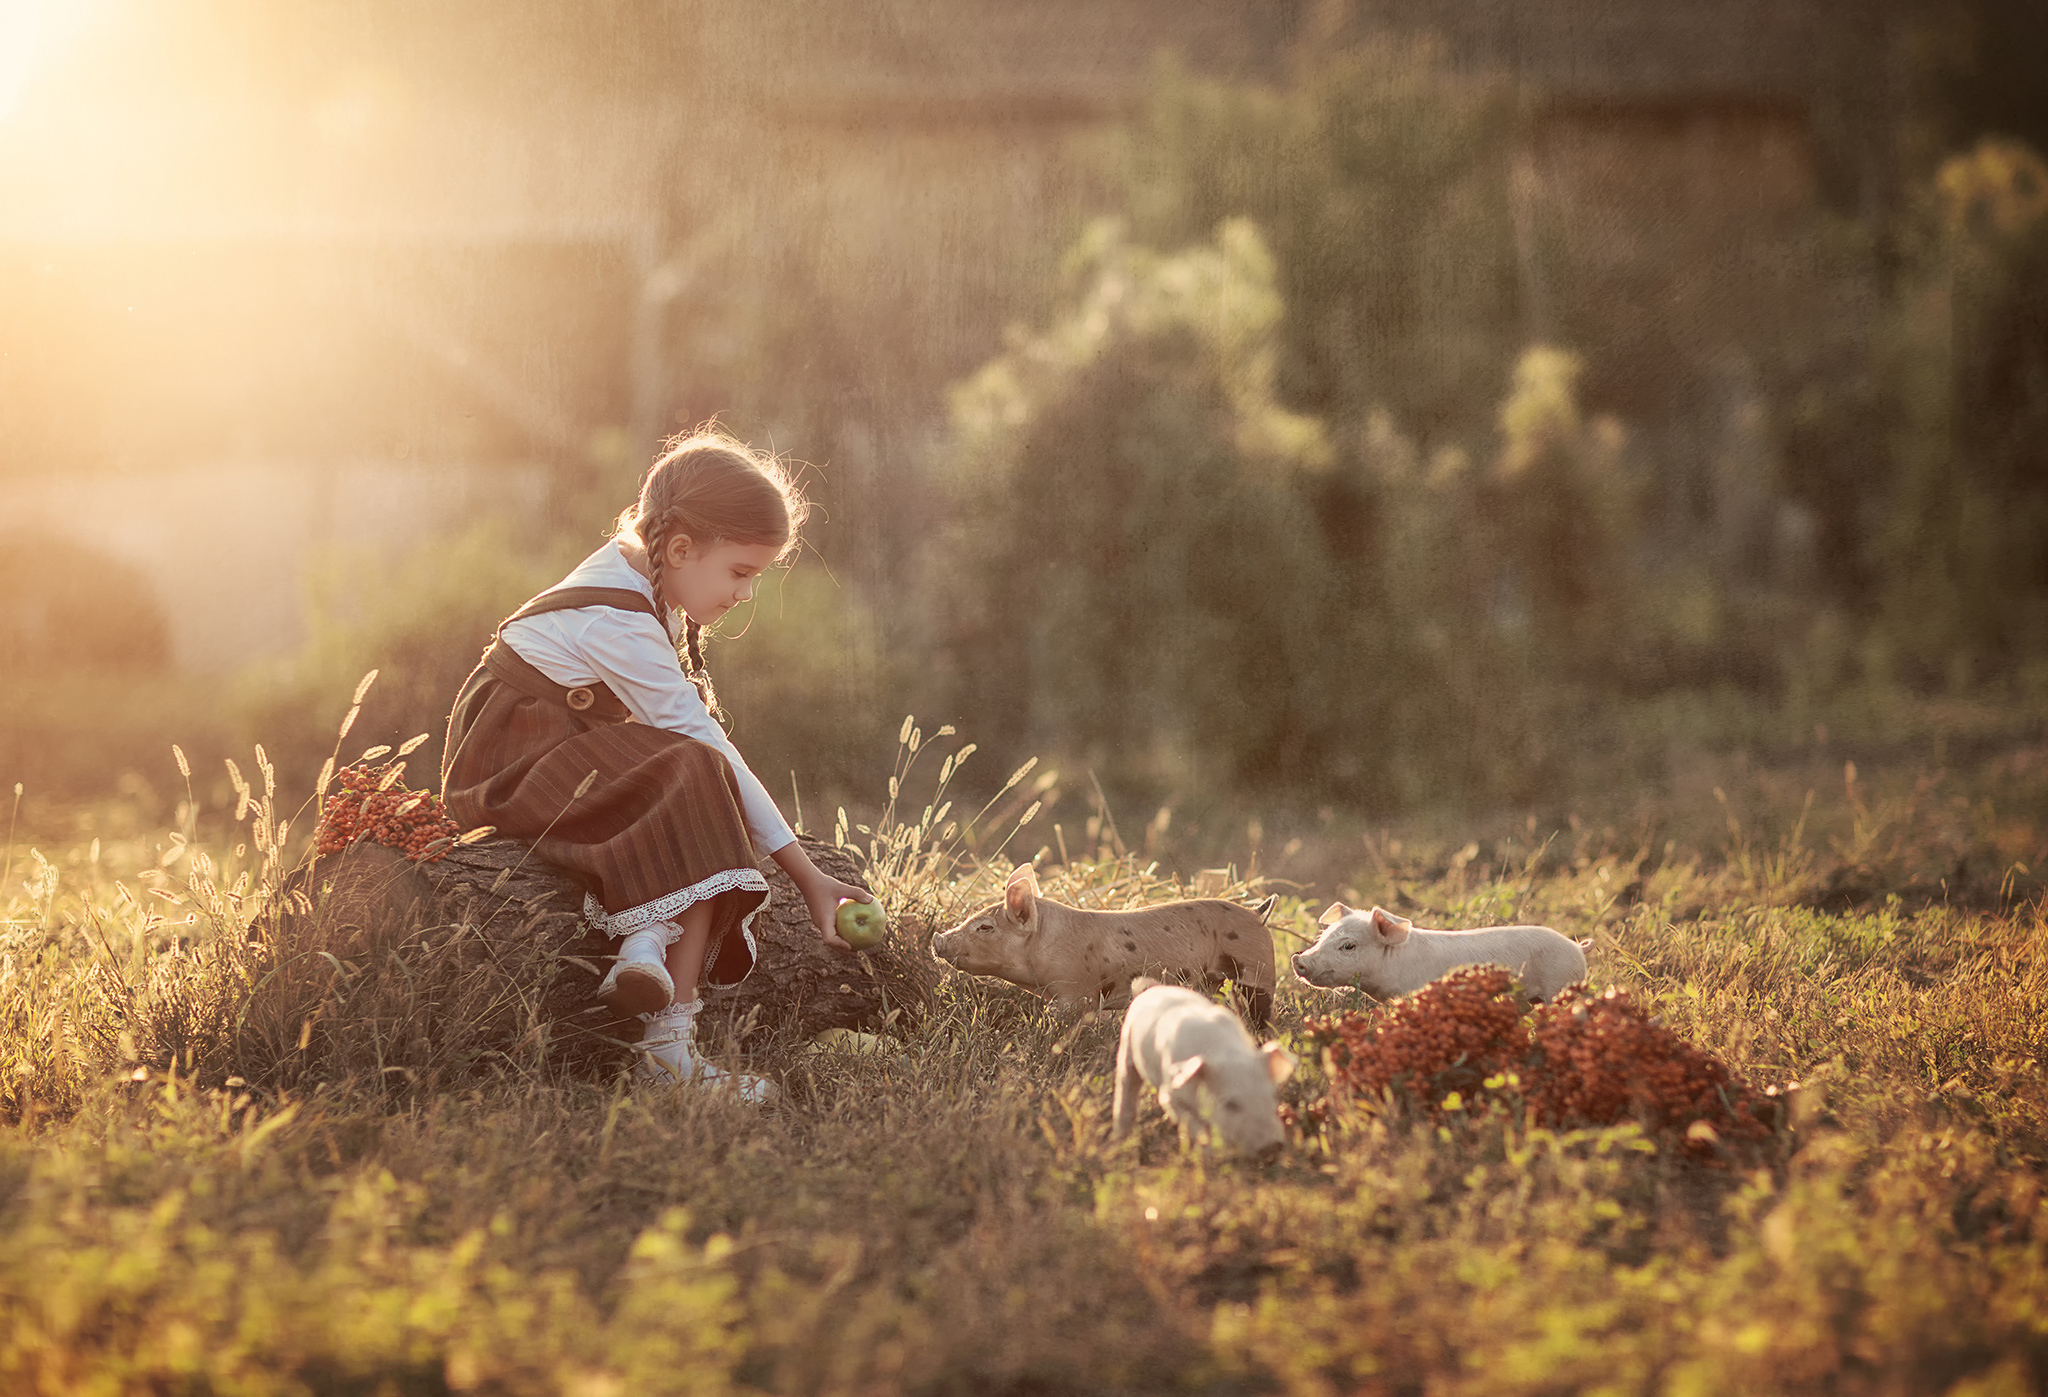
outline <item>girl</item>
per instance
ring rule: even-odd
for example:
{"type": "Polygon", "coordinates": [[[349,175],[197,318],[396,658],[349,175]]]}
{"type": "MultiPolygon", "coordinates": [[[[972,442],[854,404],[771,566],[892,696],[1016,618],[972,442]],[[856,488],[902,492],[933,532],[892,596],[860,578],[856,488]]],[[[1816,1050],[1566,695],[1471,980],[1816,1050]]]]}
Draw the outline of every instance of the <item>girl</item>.
{"type": "Polygon", "coordinates": [[[453,705],[443,758],[443,796],[456,819],[528,841],[537,856],[579,876],[586,885],[586,915],[621,944],[597,994],[608,1006],[646,1022],[637,1074],[645,1080],[716,1081],[759,1101],[773,1089],[761,1079],[730,1074],[698,1059],[693,1037],[699,984],[736,984],[754,963],[750,920],[768,896],[753,848],[765,849],[792,878],[825,942],[849,950],[832,925],[840,899],[872,900],[865,889],[827,876],[810,861],[770,797],[714,718],[715,700],[702,660],[702,629],[751,596],[758,576],[790,554],[808,507],[775,461],[714,430],[671,443],[645,474],[637,503],[621,514],[616,534],[565,578],[508,617],[453,705]],[[672,627],[679,611],[688,672],[682,668],[672,627]]]}

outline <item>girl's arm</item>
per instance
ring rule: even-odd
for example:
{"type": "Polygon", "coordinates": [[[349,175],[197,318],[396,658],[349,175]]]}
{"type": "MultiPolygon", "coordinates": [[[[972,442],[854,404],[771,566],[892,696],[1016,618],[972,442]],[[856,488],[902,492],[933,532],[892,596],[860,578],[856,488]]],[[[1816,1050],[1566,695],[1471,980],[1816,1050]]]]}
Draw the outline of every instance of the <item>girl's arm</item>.
{"type": "Polygon", "coordinates": [[[840,899],[873,900],[867,889],[828,876],[815,866],[763,786],[722,728],[709,716],[697,691],[682,675],[674,653],[654,618],[620,610],[595,610],[570,614],[582,621],[581,652],[639,721],[699,739],[724,754],[737,779],[752,838],[784,869],[801,894],[814,925],[828,945],[852,950],[835,930],[836,909],[840,899]]]}
{"type": "Polygon", "coordinates": [[[659,622],[649,615],[613,609],[594,608],[560,614],[575,628],[577,657],[611,688],[638,721],[702,741],[724,755],[737,781],[749,832],[758,850],[775,851],[794,839],[794,832],[727,734],[709,715],[696,688],[685,679],[659,622]]]}
{"type": "Polygon", "coordinates": [[[853,949],[836,933],[835,922],[837,906],[841,899],[872,901],[873,895],[865,888],[833,878],[817,868],[799,842],[793,840],[770,855],[788,875],[803,897],[812,920],[827,944],[846,950],[853,949]]]}

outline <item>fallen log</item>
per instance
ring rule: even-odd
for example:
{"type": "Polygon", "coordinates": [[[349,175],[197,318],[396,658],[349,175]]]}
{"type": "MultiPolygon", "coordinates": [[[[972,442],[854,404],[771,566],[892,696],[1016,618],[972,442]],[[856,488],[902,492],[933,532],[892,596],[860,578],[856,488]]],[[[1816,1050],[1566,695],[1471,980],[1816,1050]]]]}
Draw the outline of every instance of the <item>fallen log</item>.
{"type": "MultiPolygon", "coordinates": [[[[267,968],[251,993],[238,1046],[245,1077],[279,1086],[368,1075],[414,1083],[443,1081],[497,1061],[588,1076],[603,1076],[626,1065],[641,1025],[610,1013],[593,998],[614,946],[584,922],[582,886],[516,841],[494,838],[451,848],[437,861],[415,863],[395,850],[367,842],[319,859],[293,876],[265,947],[267,968]]],[[[931,929],[899,922],[883,944],[861,953],[836,950],[820,939],[794,886],[773,861],[763,863],[771,897],[751,924],[759,952],[755,969],[740,985],[709,990],[699,1026],[699,1041],[714,1051],[799,1043],[829,1028],[880,1030],[917,1023],[929,1007],[939,971],[925,949],[931,929]]],[[[804,845],[817,866],[836,877],[858,882],[857,871],[844,851],[806,836],[804,845]]]]}

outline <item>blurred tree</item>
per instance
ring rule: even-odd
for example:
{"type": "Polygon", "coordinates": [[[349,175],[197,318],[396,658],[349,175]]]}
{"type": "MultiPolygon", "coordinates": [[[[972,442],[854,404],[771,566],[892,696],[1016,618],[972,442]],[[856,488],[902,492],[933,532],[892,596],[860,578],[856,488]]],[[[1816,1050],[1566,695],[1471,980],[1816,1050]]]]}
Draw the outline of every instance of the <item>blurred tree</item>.
{"type": "Polygon", "coordinates": [[[1637,654],[1657,655],[1664,625],[1640,571],[1638,493],[1614,423],[1585,420],[1576,398],[1577,358],[1544,346],[1524,354],[1499,414],[1500,454],[1483,468],[1454,447],[1426,453],[1381,411],[1344,440],[1275,401],[1282,305],[1272,257],[1248,220],[1226,220],[1213,241],[1168,254],[1131,244],[1118,224],[1097,224],[1073,253],[1064,308],[955,392],[954,527],[926,559],[928,586],[947,618],[935,649],[949,660],[945,709],[990,745],[1080,759],[1128,791],[1264,788],[1382,808],[1457,800],[1526,800],[1558,787],[1618,695],[1641,682],[1637,654]]]}
{"type": "Polygon", "coordinates": [[[1888,582],[1883,594],[1886,636],[1918,679],[1956,684],[2007,674],[2048,654],[2048,163],[2021,142],[1990,138],[1946,162],[1936,174],[1910,281],[1895,310],[1891,380],[1897,406],[1896,463],[1885,528],[1872,539],[1888,582]]]}
{"type": "Polygon", "coordinates": [[[1167,255],[1130,244],[1114,223],[1095,225],[1069,260],[1069,302],[1047,330],[1023,335],[955,393],[953,414],[959,441],[956,530],[930,559],[933,593],[946,599],[952,688],[972,730],[1011,742],[1056,744],[1130,780],[1185,781],[1197,766],[1226,781],[1258,784],[1300,775],[1311,754],[1326,585],[1309,492],[1330,455],[1319,423],[1279,407],[1273,385],[1281,307],[1271,255],[1250,223],[1227,221],[1210,244],[1167,255]]]}
{"type": "Polygon", "coordinates": [[[1631,637],[1627,604],[1632,594],[1633,546],[1642,533],[1635,482],[1623,467],[1621,428],[1610,420],[1585,422],[1574,390],[1584,367],[1576,354],[1541,344],[1525,351],[1514,368],[1510,391],[1498,414],[1502,447],[1482,496],[1493,536],[1489,549],[1500,572],[1495,590],[1509,589],[1527,611],[1535,643],[1567,668],[1583,671],[1613,664],[1627,654],[1631,637]]]}
{"type": "Polygon", "coordinates": [[[1534,346],[1522,353],[1498,412],[1499,450],[1483,463],[1458,446],[1426,453],[1381,412],[1345,448],[1327,488],[1356,503],[1359,533],[1331,548],[1337,583],[1327,608],[1325,670],[1319,694],[1332,755],[1371,754],[1351,764],[1367,803],[1392,807],[1461,802],[1529,802],[1563,789],[1607,731],[1615,702],[1656,682],[1667,654],[1678,644],[1669,580],[1654,579],[1641,559],[1641,483],[1627,467],[1617,423],[1584,415],[1577,397],[1580,360],[1552,346],[1534,346]]]}
{"type": "Polygon", "coordinates": [[[1309,55],[1283,88],[1206,81],[1169,66],[1157,74],[1149,107],[1115,149],[1133,237],[1152,246],[1173,247],[1204,236],[1227,216],[1249,216],[1265,234],[1277,266],[1276,287],[1290,310],[1279,340],[1277,387],[1283,402],[1343,424],[1361,425],[1372,408],[1385,407],[1428,444],[1483,434],[1504,360],[1522,334],[1508,170],[1516,113],[1506,84],[1453,74],[1428,47],[1366,46],[1309,55]]]}

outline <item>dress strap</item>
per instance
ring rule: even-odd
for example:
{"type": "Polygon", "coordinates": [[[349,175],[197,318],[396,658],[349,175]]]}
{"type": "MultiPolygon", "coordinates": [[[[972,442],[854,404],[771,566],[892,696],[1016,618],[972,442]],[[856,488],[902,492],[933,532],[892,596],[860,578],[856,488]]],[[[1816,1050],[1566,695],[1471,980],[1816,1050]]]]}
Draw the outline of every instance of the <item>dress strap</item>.
{"type": "Polygon", "coordinates": [[[551,612],[601,606],[659,616],[652,599],[634,590],[622,588],[577,586],[556,589],[538,594],[502,622],[500,627],[513,621],[551,612]]]}
{"type": "Polygon", "coordinates": [[[593,724],[620,723],[632,718],[631,712],[609,687],[601,682],[569,687],[557,683],[499,639],[485,651],[481,668],[510,687],[530,697],[568,709],[577,717],[593,724]]]}
{"type": "Polygon", "coordinates": [[[557,683],[502,641],[503,626],[513,621],[557,611],[598,607],[607,607],[660,617],[651,598],[631,589],[602,587],[565,587],[539,594],[505,619],[483,657],[483,667],[508,686],[528,696],[565,707],[582,720],[593,723],[615,723],[629,720],[632,714],[621,699],[601,681],[571,688],[557,683]]]}

